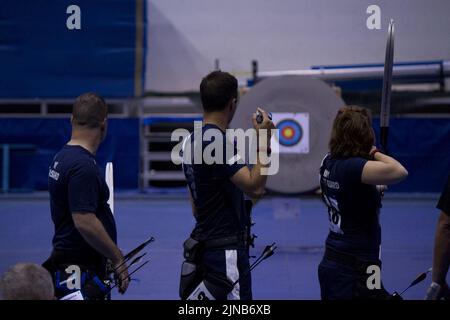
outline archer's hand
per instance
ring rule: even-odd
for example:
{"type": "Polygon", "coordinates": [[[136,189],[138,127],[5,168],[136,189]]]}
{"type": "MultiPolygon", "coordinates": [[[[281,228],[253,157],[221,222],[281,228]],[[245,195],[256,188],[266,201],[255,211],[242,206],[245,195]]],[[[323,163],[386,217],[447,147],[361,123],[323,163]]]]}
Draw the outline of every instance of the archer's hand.
{"type": "Polygon", "coordinates": [[[124,264],[122,259],[120,262],[115,264],[114,266],[115,274],[116,281],[118,281],[118,285],[119,291],[122,295],[125,293],[128,287],[129,283],[129,277],[128,268],[125,262],[124,264]]]}
{"type": "Polygon", "coordinates": [[[257,110],[258,111],[260,112],[263,117],[263,119],[261,123],[258,123],[256,120],[256,113],[253,114],[252,120],[253,126],[256,130],[265,129],[269,131],[272,129],[275,129],[275,125],[273,124],[272,120],[270,120],[268,113],[264,110],[258,107],[257,110]]]}
{"type": "Polygon", "coordinates": [[[273,132],[275,131],[271,130],[276,128],[272,120],[270,120],[268,113],[264,110],[260,108],[256,109],[261,113],[263,117],[263,121],[259,124],[256,120],[257,113],[254,113],[252,119],[253,127],[257,130],[258,138],[258,146],[260,142],[259,140],[260,136],[259,135],[259,130],[263,129],[267,130],[267,134],[266,139],[268,140],[264,142],[265,146],[269,147],[271,137],[273,132]]]}
{"type": "Polygon", "coordinates": [[[450,290],[446,282],[442,285],[441,285],[435,282],[432,282],[427,291],[425,298],[425,300],[438,300],[442,299],[446,300],[450,300],[450,290]]]}

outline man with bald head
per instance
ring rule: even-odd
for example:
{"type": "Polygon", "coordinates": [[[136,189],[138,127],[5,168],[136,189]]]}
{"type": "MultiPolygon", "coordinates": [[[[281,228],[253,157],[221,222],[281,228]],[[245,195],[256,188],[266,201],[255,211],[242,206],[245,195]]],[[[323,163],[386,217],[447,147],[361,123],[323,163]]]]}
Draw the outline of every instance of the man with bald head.
{"type": "Polygon", "coordinates": [[[54,290],[51,276],[48,271],[41,266],[31,263],[19,263],[12,267],[4,273],[0,280],[0,300],[54,300],[54,290]]]}
{"type": "Polygon", "coordinates": [[[107,202],[109,198],[109,189],[95,159],[96,151],[106,136],[107,126],[107,106],[103,98],[94,93],[85,93],[78,97],[74,103],[71,121],[72,125],[72,133],[70,141],[56,154],[49,168],[49,186],[51,214],[55,229],[53,240],[53,249],[51,257],[43,264],[52,274],[56,282],[56,294],[58,299],[68,293],[64,286],[60,286],[61,278],[68,267],[75,266],[102,279],[106,277],[106,264],[108,259],[112,262],[119,284],[119,292],[124,293],[128,286],[129,280],[127,268],[123,261],[123,256],[116,243],[117,239],[116,224],[110,208],[107,202]]]}

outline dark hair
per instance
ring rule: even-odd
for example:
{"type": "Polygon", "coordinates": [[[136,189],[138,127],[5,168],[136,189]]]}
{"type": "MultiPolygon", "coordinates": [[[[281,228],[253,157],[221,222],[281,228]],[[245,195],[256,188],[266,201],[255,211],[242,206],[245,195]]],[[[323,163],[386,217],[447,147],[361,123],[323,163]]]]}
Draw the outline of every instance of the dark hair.
{"type": "Polygon", "coordinates": [[[83,94],[76,98],[74,103],[72,112],[73,118],[73,123],[76,125],[85,127],[90,128],[95,128],[99,127],[102,122],[106,119],[107,115],[107,106],[104,99],[96,93],[89,92],[83,94]]]}
{"type": "Polygon", "coordinates": [[[338,112],[333,124],[330,141],[329,143],[330,153],[332,157],[340,157],[344,158],[361,156],[359,157],[369,158],[370,151],[375,142],[375,137],[371,122],[371,116],[368,109],[355,106],[348,106],[340,109],[338,112]]]}
{"type": "Polygon", "coordinates": [[[208,112],[217,111],[221,111],[225,109],[232,99],[237,99],[238,93],[238,82],[236,78],[227,72],[217,71],[213,71],[203,78],[200,85],[200,91],[202,104],[204,111],[208,112]]]}

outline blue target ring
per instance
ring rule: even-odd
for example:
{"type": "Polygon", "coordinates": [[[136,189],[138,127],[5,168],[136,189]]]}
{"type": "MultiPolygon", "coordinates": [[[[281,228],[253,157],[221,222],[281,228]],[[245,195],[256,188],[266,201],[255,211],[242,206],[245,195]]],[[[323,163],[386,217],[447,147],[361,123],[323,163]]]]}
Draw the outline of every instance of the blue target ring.
{"type": "Polygon", "coordinates": [[[303,136],[303,130],[301,126],[297,121],[290,119],[280,120],[277,125],[277,129],[279,129],[279,135],[278,139],[280,145],[289,147],[298,144],[301,140],[303,136]]]}

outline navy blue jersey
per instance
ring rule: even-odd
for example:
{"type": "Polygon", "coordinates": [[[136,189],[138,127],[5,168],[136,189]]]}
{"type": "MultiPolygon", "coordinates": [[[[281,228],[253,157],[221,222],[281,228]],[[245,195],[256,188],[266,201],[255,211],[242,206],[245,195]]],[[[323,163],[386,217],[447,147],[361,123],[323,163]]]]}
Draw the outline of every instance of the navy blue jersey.
{"type": "Polygon", "coordinates": [[[447,181],[444,187],[440,197],[439,200],[437,207],[439,209],[443,212],[448,215],[450,215],[450,174],[447,179],[447,181]]]}
{"type": "Polygon", "coordinates": [[[65,145],[60,152],[56,154],[49,169],[49,188],[52,219],[55,227],[55,233],[53,239],[53,247],[57,250],[71,250],[80,252],[93,253],[94,249],[90,247],[75,227],[72,217],[72,213],[94,213],[101,222],[112,240],[116,243],[116,227],[114,219],[108,203],[109,194],[109,190],[104,178],[101,174],[94,157],[89,151],[80,146],[74,145],[65,145]]]}
{"type": "MultiPolygon", "coordinates": [[[[241,234],[246,231],[246,227],[249,221],[249,217],[246,211],[244,195],[242,191],[231,182],[230,178],[246,164],[236,161],[231,164],[226,163],[226,155],[227,143],[229,148],[231,142],[227,142],[225,135],[217,126],[210,124],[205,124],[202,129],[203,134],[208,130],[219,130],[223,149],[223,158],[221,163],[208,164],[203,160],[201,164],[195,164],[193,160],[190,165],[184,162],[183,167],[184,172],[191,194],[196,211],[195,217],[196,224],[191,236],[200,241],[224,237],[241,234]]],[[[210,145],[214,139],[211,141],[202,141],[202,152],[210,145]]],[[[193,133],[189,139],[191,150],[196,142],[193,133]]],[[[236,156],[236,148],[232,144],[231,149],[236,156]]],[[[191,152],[194,158],[194,151],[191,152]]]]}
{"type": "Polygon", "coordinates": [[[323,161],[320,170],[320,182],[323,199],[328,208],[329,219],[330,223],[330,231],[325,244],[332,249],[364,258],[378,258],[381,241],[381,230],[379,222],[379,210],[381,207],[381,197],[375,186],[362,183],[361,179],[363,168],[368,160],[363,158],[358,157],[334,159],[328,154],[323,161]]]}

